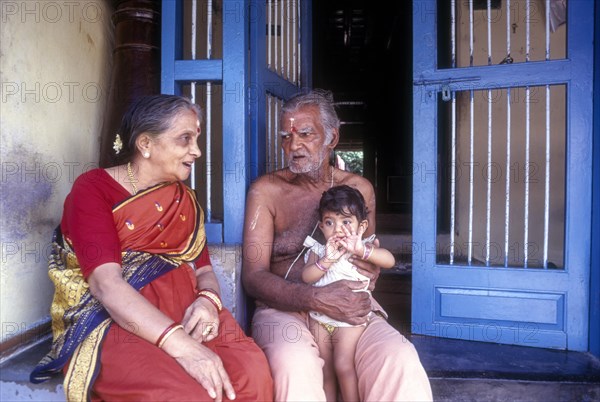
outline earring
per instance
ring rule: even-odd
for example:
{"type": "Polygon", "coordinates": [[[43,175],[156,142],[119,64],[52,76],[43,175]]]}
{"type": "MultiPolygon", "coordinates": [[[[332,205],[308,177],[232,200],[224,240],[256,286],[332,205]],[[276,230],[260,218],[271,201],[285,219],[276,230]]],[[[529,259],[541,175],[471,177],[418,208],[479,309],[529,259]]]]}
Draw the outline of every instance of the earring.
{"type": "Polygon", "coordinates": [[[119,134],[117,133],[115,137],[115,139],[113,143],[113,148],[115,152],[116,155],[118,155],[123,148],[123,143],[119,134]]]}
{"type": "Polygon", "coordinates": [[[143,153],[143,157],[147,159],[150,157],[150,153],[146,151],[146,152],[143,153]]]}

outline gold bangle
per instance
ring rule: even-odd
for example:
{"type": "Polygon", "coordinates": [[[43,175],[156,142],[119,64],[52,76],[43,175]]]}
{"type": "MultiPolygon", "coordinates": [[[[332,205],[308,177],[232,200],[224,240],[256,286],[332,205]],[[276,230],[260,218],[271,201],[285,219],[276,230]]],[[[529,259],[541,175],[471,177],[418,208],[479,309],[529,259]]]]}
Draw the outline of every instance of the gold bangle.
{"type": "Polygon", "coordinates": [[[184,329],[183,325],[181,324],[172,325],[168,327],[166,331],[161,335],[157,341],[157,346],[162,349],[162,347],[168,338],[176,331],[180,329],[184,329]]]}
{"type": "Polygon", "coordinates": [[[216,292],[206,289],[205,289],[198,292],[197,296],[207,298],[216,308],[218,312],[222,311],[223,307],[222,303],[219,297],[216,293],[216,292]]]}

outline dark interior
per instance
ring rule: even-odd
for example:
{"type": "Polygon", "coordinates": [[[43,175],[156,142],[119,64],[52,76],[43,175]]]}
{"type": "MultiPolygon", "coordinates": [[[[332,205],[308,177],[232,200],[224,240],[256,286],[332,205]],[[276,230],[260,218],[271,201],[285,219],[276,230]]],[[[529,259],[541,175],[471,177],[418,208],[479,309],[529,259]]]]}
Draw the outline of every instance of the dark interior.
{"type": "MultiPolygon", "coordinates": [[[[329,0],[313,2],[313,87],[332,90],[342,122],[339,150],[362,150],[364,154],[364,176],[373,183],[377,198],[377,233],[389,235],[409,235],[411,231],[412,187],[413,170],[412,147],[412,2],[394,2],[383,5],[379,2],[360,0],[329,0]]],[[[388,312],[392,321],[398,325],[409,325],[411,292],[410,257],[395,252],[399,269],[383,273],[378,282],[375,296],[388,312]]]]}
{"type": "MultiPolygon", "coordinates": [[[[329,0],[313,2],[313,87],[333,90],[342,122],[340,150],[362,148],[364,152],[364,175],[373,182],[377,192],[378,213],[411,214],[412,134],[412,5],[408,2],[394,2],[383,7],[381,3],[362,0],[329,0]]],[[[396,229],[410,229],[405,226],[396,229]]]]}

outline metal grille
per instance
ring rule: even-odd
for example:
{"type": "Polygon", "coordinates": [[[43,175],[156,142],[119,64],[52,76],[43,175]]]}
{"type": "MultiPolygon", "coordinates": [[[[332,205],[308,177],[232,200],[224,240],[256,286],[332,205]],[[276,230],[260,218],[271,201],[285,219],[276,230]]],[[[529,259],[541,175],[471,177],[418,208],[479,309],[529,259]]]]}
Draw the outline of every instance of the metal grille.
{"type": "Polygon", "coordinates": [[[279,113],[283,104],[282,100],[268,93],[266,99],[267,103],[266,107],[267,115],[266,124],[267,134],[266,148],[267,162],[267,171],[270,172],[285,167],[286,165],[284,158],[284,154],[281,145],[281,137],[279,134],[279,113]]]}
{"type": "MultiPolygon", "coordinates": [[[[300,79],[301,75],[301,49],[300,44],[301,28],[301,0],[266,0],[266,18],[267,22],[266,37],[266,67],[279,77],[297,87],[301,85],[300,79]]],[[[278,118],[283,102],[281,94],[277,95],[267,92],[265,97],[266,103],[265,113],[266,127],[266,172],[282,168],[286,165],[279,135],[279,123],[278,118]]]]}
{"type": "Polygon", "coordinates": [[[449,10],[447,1],[438,1],[442,26],[444,26],[447,17],[450,21],[449,32],[440,32],[445,41],[448,35],[452,42],[448,52],[440,53],[440,66],[465,67],[562,59],[566,58],[566,29],[559,28],[566,19],[566,2],[545,0],[504,0],[500,1],[484,0],[475,0],[461,1],[451,0],[449,10]]]}
{"type": "Polygon", "coordinates": [[[268,68],[275,72],[284,79],[295,84],[299,84],[301,59],[300,44],[299,38],[300,32],[300,0],[267,0],[267,26],[266,37],[267,45],[266,60],[268,68]]]}
{"type": "Polygon", "coordinates": [[[448,151],[440,157],[441,187],[447,187],[448,199],[440,200],[438,207],[440,224],[438,230],[438,239],[442,248],[439,259],[440,263],[468,265],[560,268],[564,267],[565,197],[566,85],[506,88],[491,90],[471,90],[455,92],[442,113],[448,124],[440,129],[440,140],[448,151]]]}
{"type": "MultiPolygon", "coordinates": [[[[220,82],[203,81],[205,82],[192,82],[182,86],[183,95],[188,96],[193,102],[201,105],[204,112],[200,145],[202,156],[194,165],[190,179],[190,185],[197,193],[205,210],[206,221],[221,220],[223,215],[222,196],[222,180],[213,180],[214,176],[219,178],[221,173],[220,168],[222,164],[222,86],[220,82]]],[[[184,22],[183,33],[183,59],[188,60],[206,60],[222,58],[222,0],[190,0],[184,2],[183,17],[184,22]]]]}
{"type": "MultiPolygon", "coordinates": [[[[499,85],[499,88],[473,89],[442,94],[445,105],[440,108],[441,120],[439,138],[446,148],[440,157],[440,185],[438,241],[442,248],[438,258],[441,263],[468,265],[556,268],[564,267],[565,199],[566,85],[518,86],[499,85]]],[[[441,17],[449,20],[447,37],[441,33],[442,49],[438,63],[449,68],[484,66],[566,58],[566,26],[559,30],[563,16],[552,1],[512,0],[452,1],[449,8],[446,2],[438,2],[441,17]]]]}

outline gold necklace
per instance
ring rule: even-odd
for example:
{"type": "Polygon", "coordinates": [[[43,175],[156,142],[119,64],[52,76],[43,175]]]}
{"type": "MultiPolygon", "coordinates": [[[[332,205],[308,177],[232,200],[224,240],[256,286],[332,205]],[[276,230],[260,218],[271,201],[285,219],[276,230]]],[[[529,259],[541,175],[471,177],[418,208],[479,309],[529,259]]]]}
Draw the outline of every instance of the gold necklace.
{"type": "Polygon", "coordinates": [[[129,183],[130,183],[133,190],[133,194],[134,196],[137,192],[138,191],[137,188],[136,183],[135,185],[136,180],[133,173],[132,166],[131,162],[128,162],[127,167],[127,174],[129,178],[129,183]]]}

